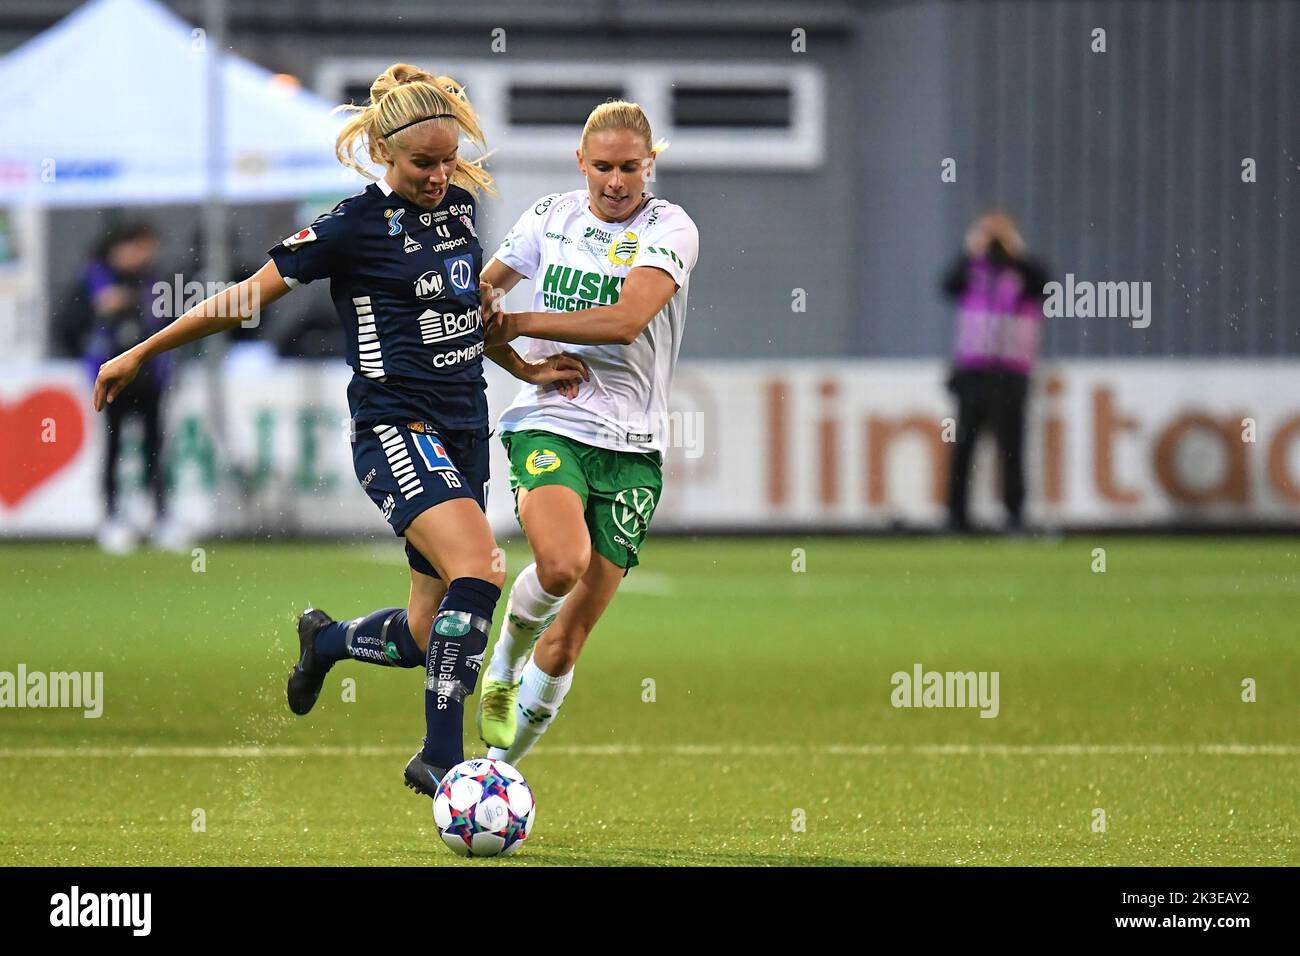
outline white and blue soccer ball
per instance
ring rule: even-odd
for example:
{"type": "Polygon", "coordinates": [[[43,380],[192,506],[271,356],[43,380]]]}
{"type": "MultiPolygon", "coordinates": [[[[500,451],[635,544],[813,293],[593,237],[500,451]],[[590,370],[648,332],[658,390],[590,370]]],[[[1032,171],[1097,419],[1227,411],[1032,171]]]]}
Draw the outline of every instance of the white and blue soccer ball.
{"type": "Polygon", "coordinates": [[[462,856],[481,857],[509,855],[517,851],[532,830],[536,815],[536,804],[530,787],[520,772],[508,763],[484,757],[465,761],[450,769],[442,779],[433,801],[433,816],[441,838],[452,851],[462,856]]]}

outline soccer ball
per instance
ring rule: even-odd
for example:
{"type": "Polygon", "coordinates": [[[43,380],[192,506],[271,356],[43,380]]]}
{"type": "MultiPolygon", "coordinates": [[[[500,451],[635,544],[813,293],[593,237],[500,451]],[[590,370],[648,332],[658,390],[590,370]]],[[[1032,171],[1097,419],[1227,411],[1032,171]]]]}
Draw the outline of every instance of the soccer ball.
{"type": "Polygon", "coordinates": [[[484,757],[465,761],[449,770],[442,780],[433,801],[433,817],[442,839],[451,850],[461,856],[483,857],[513,854],[531,832],[536,816],[536,805],[530,787],[518,770],[505,762],[484,757]]]}

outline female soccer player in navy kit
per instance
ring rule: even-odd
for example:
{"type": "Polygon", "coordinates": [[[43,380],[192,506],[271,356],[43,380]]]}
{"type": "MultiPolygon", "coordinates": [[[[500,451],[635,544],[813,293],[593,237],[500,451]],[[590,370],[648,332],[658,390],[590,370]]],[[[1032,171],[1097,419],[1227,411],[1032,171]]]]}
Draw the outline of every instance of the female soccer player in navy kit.
{"type": "MultiPolygon", "coordinates": [[[[354,372],[348,391],[356,477],[398,536],[404,536],[412,576],[408,605],[338,622],[311,608],[299,618],[299,659],[288,680],[288,706],[299,715],[313,708],[331,665],[345,657],[386,666],[426,667],[426,738],[405,769],[406,785],[431,797],[445,771],[463,759],[463,700],[474,690],[504,577],[484,510],[488,478],[488,417],[482,368],[483,338],[479,284],[482,255],[474,224],[478,191],[492,191],[492,180],[480,161],[457,157],[461,134],[481,148],[485,141],[472,106],[458,83],[397,63],[372,84],[370,102],[357,108],[335,143],[340,161],[373,179],[356,155],[359,144],[386,169],[384,177],[270,249],[270,262],[234,288],[209,298],[148,339],[101,366],[93,395],[97,411],[113,400],[152,356],[233,326],[247,317],[247,303],[270,304],[301,284],[329,277],[331,294],[348,341],[348,360],[354,372]]],[[[494,356],[514,375],[537,385],[572,383],[582,375],[582,363],[566,355],[528,364],[512,351],[494,356]]]]}

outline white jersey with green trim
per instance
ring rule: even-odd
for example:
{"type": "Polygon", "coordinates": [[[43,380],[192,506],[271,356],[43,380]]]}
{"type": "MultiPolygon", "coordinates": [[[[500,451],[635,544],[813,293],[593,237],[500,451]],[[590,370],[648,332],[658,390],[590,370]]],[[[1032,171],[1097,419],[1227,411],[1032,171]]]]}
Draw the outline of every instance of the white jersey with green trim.
{"type": "Polygon", "coordinates": [[[532,312],[573,312],[617,303],[624,280],[632,269],[650,265],[671,275],[678,290],[632,344],[579,345],[526,338],[525,358],[533,363],[564,351],[582,358],[590,368],[590,381],[581,383],[576,400],[565,399],[555,389],[525,384],[499,421],[502,432],[541,428],[598,447],[617,450],[664,453],[668,439],[668,396],[684,330],[690,273],[698,258],[698,231],[683,208],[647,194],[647,201],[637,213],[621,223],[607,223],[591,212],[586,189],[542,197],[522,214],[493,257],[533,282],[532,312]]]}

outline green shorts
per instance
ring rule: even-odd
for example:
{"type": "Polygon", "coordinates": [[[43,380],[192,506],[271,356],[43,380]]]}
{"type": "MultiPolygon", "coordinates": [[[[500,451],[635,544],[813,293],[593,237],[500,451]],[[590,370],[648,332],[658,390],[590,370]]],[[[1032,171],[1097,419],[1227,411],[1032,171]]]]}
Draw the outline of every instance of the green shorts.
{"type": "Polygon", "coordinates": [[[518,488],[531,489],[547,485],[562,485],[575,491],[581,499],[593,549],[626,570],[635,566],[662,489],[662,469],[658,453],[622,452],[597,447],[542,430],[522,430],[501,435],[510,463],[509,477],[518,515],[518,488]]]}

